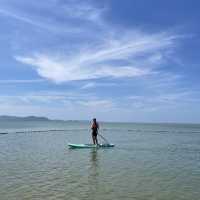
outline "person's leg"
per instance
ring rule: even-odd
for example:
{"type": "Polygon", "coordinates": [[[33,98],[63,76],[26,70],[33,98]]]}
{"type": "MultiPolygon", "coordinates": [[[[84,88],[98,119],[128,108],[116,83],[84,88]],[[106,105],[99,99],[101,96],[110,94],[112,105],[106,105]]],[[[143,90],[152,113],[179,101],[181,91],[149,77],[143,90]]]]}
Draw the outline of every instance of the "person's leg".
{"type": "Polygon", "coordinates": [[[92,133],[93,144],[97,143],[96,142],[95,137],[92,133]]]}
{"type": "Polygon", "coordinates": [[[98,143],[97,134],[95,137],[95,141],[98,146],[98,143]]]}

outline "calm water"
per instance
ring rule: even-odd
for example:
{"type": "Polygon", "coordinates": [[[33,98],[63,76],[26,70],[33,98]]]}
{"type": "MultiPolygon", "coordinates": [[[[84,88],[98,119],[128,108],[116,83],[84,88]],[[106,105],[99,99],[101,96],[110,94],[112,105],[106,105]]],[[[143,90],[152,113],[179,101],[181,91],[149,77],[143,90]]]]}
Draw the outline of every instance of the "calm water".
{"type": "Polygon", "coordinates": [[[9,134],[0,134],[0,200],[11,200],[36,199],[40,200],[53,199],[66,199],[75,200],[79,199],[96,200],[124,199],[151,200],[170,200],[174,199],[179,200],[200,200],[200,125],[156,124],[140,124],[106,123],[102,124],[101,134],[105,136],[109,141],[116,144],[115,148],[93,150],[89,149],[79,150],[70,150],[67,146],[67,142],[80,143],[86,143],[90,142],[89,123],[76,122],[0,122],[0,132],[9,134]]]}

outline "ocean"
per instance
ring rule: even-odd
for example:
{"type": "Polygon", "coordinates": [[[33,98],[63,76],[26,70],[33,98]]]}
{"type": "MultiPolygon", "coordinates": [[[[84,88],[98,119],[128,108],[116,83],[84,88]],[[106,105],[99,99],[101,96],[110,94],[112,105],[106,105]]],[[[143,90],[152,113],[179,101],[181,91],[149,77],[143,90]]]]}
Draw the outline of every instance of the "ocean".
{"type": "Polygon", "coordinates": [[[100,123],[101,128],[100,133],[109,141],[115,144],[115,148],[105,149],[68,149],[67,143],[91,143],[91,139],[90,126],[89,122],[67,121],[20,121],[8,120],[6,121],[0,121],[0,200],[27,200],[31,199],[38,200],[78,200],[82,199],[93,200],[122,200],[199,200],[200,197],[200,125],[194,124],[176,124],[120,123],[100,123]]]}

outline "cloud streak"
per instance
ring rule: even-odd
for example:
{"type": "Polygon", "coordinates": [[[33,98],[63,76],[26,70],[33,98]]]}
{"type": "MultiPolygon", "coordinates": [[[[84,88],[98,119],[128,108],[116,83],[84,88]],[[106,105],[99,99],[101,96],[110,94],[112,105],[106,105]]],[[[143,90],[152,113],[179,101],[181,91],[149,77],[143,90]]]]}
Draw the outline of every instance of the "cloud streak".
{"type": "Polygon", "coordinates": [[[82,30],[76,27],[71,27],[70,29],[66,29],[61,26],[55,25],[51,23],[45,22],[45,20],[41,20],[41,21],[35,19],[31,19],[34,17],[32,16],[22,16],[22,15],[15,12],[10,11],[8,10],[0,9],[0,14],[8,17],[18,21],[29,25],[35,28],[45,31],[50,31],[50,33],[59,34],[71,34],[80,33],[81,31],[82,30]]]}
{"type": "Polygon", "coordinates": [[[98,97],[90,93],[63,92],[55,91],[43,91],[35,93],[25,93],[22,95],[1,95],[0,102],[1,103],[0,110],[1,114],[22,115],[37,115],[41,113],[46,116],[62,119],[89,119],[93,117],[92,114],[103,120],[111,120],[123,121],[127,119],[137,121],[145,120],[150,121],[153,119],[148,116],[149,113],[153,117],[161,120],[164,118],[159,114],[166,111],[171,111],[170,116],[181,115],[183,111],[190,113],[190,106],[192,103],[195,107],[199,105],[199,93],[190,93],[186,91],[165,94],[164,92],[159,95],[135,95],[116,98],[98,97]],[[175,108],[177,112],[173,112],[175,108]],[[80,112],[73,112],[77,110],[80,112]]]}
{"type": "Polygon", "coordinates": [[[22,95],[1,95],[0,97],[0,101],[1,105],[9,107],[19,106],[23,105],[25,107],[35,107],[40,106],[44,108],[51,108],[53,107],[58,110],[62,108],[65,109],[69,110],[73,110],[76,108],[88,110],[96,109],[97,107],[101,107],[101,109],[105,109],[108,110],[113,108],[114,104],[114,103],[111,99],[101,98],[93,95],[89,93],[79,94],[81,93],[70,92],[42,91],[43,92],[33,93],[25,93],[22,95]]]}
{"type": "Polygon", "coordinates": [[[104,24],[101,17],[103,12],[104,12],[104,8],[100,8],[96,7],[92,4],[86,2],[76,1],[72,1],[68,0],[64,2],[58,1],[50,1],[40,2],[28,1],[23,0],[20,2],[5,2],[7,1],[1,3],[0,14],[5,17],[15,20],[17,25],[22,23],[26,25],[36,29],[47,31],[50,33],[61,35],[68,34],[69,38],[71,34],[89,34],[88,30],[98,28],[104,24]]]}
{"type": "Polygon", "coordinates": [[[13,12],[8,11],[3,9],[0,9],[0,14],[7,16],[16,20],[18,20],[25,23],[29,24],[33,26],[35,26],[39,28],[45,29],[49,29],[49,27],[44,25],[45,24],[42,24],[27,17],[24,17],[17,14],[13,12]]]}
{"type": "Polygon", "coordinates": [[[174,39],[171,35],[161,34],[152,35],[150,36],[146,35],[131,37],[133,38],[128,37],[122,38],[117,39],[111,38],[103,43],[97,44],[90,44],[88,48],[83,47],[79,47],[81,50],[77,53],[76,51],[71,55],[66,53],[66,58],[63,58],[63,56],[56,56],[56,58],[52,58],[52,56],[42,54],[38,54],[31,56],[15,56],[16,60],[20,62],[25,64],[34,66],[40,76],[58,83],[67,81],[78,80],[83,80],[103,78],[109,77],[113,78],[134,77],[138,77],[155,73],[151,70],[156,67],[160,64],[162,57],[162,52],[167,49],[173,47],[174,43],[174,39]]]}
{"type": "Polygon", "coordinates": [[[0,84],[27,84],[31,83],[29,84],[34,83],[41,83],[46,81],[43,79],[26,79],[28,80],[24,79],[18,79],[14,80],[15,79],[11,80],[0,80],[0,84]]]}
{"type": "MultiPolygon", "coordinates": [[[[0,13],[4,15],[40,28],[43,28],[49,31],[58,32],[63,35],[65,41],[58,45],[58,48],[54,47],[53,50],[48,49],[41,51],[36,49],[25,54],[16,55],[15,59],[25,65],[32,66],[37,72],[40,77],[50,80],[56,83],[61,83],[69,81],[86,80],[108,78],[126,78],[141,77],[154,74],[156,70],[165,60],[165,52],[173,50],[176,46],[177,39],[181,37],[171,33],[165,32],[150,34],[133,29],[124,29],[111,25],[104,15],[108,9],[104,6],[98,6],[91,2],[73,1],[60,2],[50,1],[49,3],[41,2],[40,4],[32,2],[31,6],[36,10],[40,9],[44,15],[40,16],[33,12],[27,13],[25,11],[21,12],[15,8],[14,12],[4,9],[0,9],[0,13]],[[59,50],[59,45],[62,45],[64,50],[59,50]],[[78,32],[80,37],[77,37],[73,34],[78,32]],[[67,31],[69,33],[64,35],[67,31]]],[[[27,7],[29,8],[28,4],[24,2],[27,7]]]]}

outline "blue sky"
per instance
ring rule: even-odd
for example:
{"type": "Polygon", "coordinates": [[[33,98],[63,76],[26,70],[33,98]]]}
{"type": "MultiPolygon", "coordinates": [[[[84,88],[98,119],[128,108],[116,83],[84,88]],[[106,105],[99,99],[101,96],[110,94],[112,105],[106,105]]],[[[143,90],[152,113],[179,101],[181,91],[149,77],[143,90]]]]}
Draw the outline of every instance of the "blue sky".
{"type": "Polygon", "coordinates": [[[197,0],[190,1],[172,0],[166,1],[126,0],[122,1],[108,0],[99,1],[61,0],[31,1],[21,0],[0,0],[0,23],[1,27],[0,38],[0,115],[36,115],[62,119],[90,119],[96,116],[99,120],[112,121],[158,122],[187,122],[200,123],[200,81],[199,77],[200,71],[200,29],[199,25],[200,13],[199,14],[200,4],[197,0]]]}

